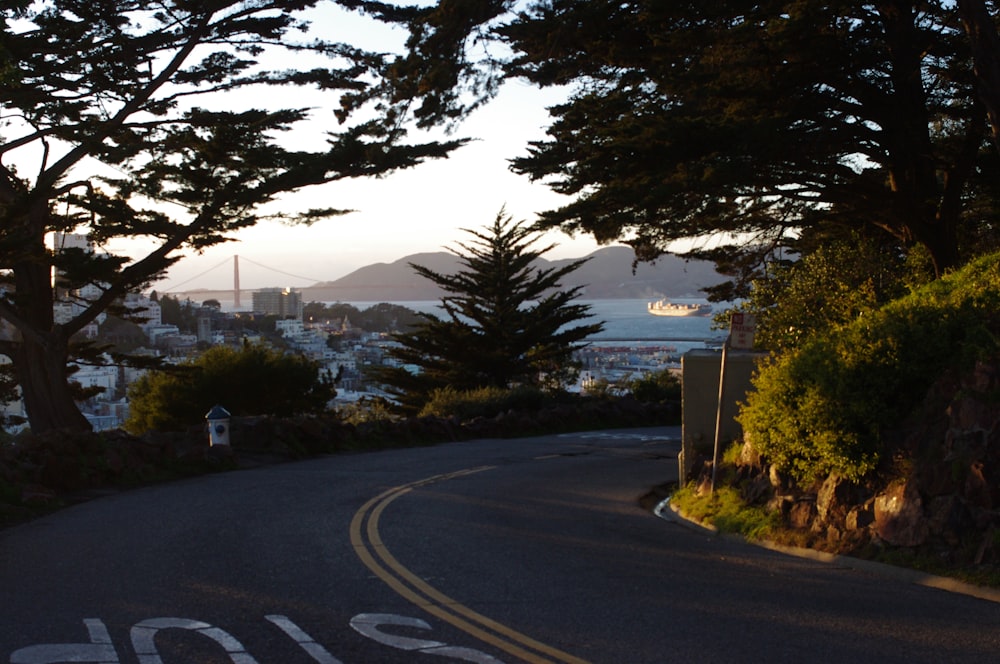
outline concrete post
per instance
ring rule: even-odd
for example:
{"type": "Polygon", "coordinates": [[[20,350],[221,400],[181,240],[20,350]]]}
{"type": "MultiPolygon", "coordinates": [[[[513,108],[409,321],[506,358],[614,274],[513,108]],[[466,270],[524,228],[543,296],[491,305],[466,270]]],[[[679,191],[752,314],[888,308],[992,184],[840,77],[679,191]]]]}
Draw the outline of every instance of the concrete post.
{"type": "Polygon", "coordinates": [[[735,418],[738,413],[739,403],[745,401],[746,395],[752,388],[751,381],[757,362],[768,353],[730,349],[726,352],[726,378],[720,407],[720,377],[722,357],[722,351],[703,349],[690,350],[682,356],[682,450],[679,456],[679,475],[681,484],[685,483],[698,457],[712,458],[717,425],[721,441],[730,442],[739,438],[742,434],[741,428],[735,418]]]}

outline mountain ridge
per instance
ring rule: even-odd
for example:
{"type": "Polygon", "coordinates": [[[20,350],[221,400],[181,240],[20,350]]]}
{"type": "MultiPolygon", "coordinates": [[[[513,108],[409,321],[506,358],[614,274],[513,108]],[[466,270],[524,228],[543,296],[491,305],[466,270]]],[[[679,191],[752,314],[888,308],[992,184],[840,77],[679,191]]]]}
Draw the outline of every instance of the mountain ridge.
{"type": "MultiPolygon", "coordinates": [[[[581,287],[580,299],[623,299],[704,298],[701,289],[724,281],[709,261],[689,260],[668,254],[651,263],[638,263],[633,272],[634,252],[630,247],[620,245],[600,248],[584,257],[585,263],[562,280],[563,287],[581,287]]],[[[411,254],[390,263],[381,262],[362,267],[340,278],[294,289],[302,293],[304,301],[383,302],[439,300],[445,293],[433,282],[416,274],[410,264],[417,264],[441,273],[452,273],[461,269],[460,257],[446,251],[411,254]]],[[[536,262],[539,268],[560,268],[580,258],[550,260],[543,256],[536,262]]],[[[197,290],[185,292],[189,297],[196,294],[200,297],[227,291],[197,290]]]]}

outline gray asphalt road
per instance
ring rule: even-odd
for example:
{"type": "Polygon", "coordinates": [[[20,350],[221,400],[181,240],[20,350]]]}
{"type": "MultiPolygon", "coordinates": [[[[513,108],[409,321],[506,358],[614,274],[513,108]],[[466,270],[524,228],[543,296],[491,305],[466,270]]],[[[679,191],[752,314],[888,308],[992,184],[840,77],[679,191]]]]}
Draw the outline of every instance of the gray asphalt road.
{"type": "Polygon", "coordinates": [[[511,662],[961,662],[994,660],[1000,649],[1000,604],[900,582],[882,575],[782,555],[659,520],[638,506],[638,497],[650,487],[675,477],[679,430],[666,428],[498,441],[494,440],[337,457],[235,472],[139,490],[87,503],[0,533],[0,662],[208,663],[511,662]]]}

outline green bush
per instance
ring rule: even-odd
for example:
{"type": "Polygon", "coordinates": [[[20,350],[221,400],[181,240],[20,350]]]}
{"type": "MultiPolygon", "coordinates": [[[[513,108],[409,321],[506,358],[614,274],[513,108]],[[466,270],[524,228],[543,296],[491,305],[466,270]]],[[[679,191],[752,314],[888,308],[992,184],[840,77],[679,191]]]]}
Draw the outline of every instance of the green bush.
{"type": "Polygon", "coordinates": [[[646,372],[640,377],[629,382],[629,390],[637,401],[649,403],[659,403],[667,401],[679,401],[681,397],[681,381],[677,374],[671,370],[667,369],[662,371],[646,372]]]}
{"type": "Polygon", "coordinates": [[[832,472],[856,480],[875,469],[884,452],[884,432],[896,425],[917,406],[933,383],[947,367],[968,367],[975,359],[996,353],[1000,349],[996,334],[1000,327],[1000,254],[992,254],[877,310],[866,313],[852,323],[815,336],[800,347],[780,355],[761,367],[738,419],[751,442],[762,455],[803,483],[832,472]]]}
{"type": "Polygon", "coordinates": [[[356,402],[340,405],[336,409],[337,414],[344,423],[354,425],[376,422],[394,422],[403,418],[393,410],[391,402],[383,397],[363,397],[356,402]]]}
{"type": "Polygon", "coordinates": [[[331,377],[323,373],[319,364],[300,355],[288,354],[257,344],[247,344],[239,349],[221,346],[211,348],[196,358],[185,362],[168,371],[150,371],[129,388],[130,412],[125,427],[131,433],[140,434],[150,430],[178,430],[204,421],[204,416],[213,405],[221,404],[233,415],[271,415],[286,417],[296,414],[323,412],[336,394],[331,377]]]}
{"type": "Polygon", "coordinates": [[[522,386],[514,388],[485,387],[473,390],[463,391],[447,388],[438,389],[433,392],[429,401],[420,412],[418,416],[456,417],[463,421],[477,417],[492,417],[507,410],[524,411],[537,411],[545,404],[546,396],[542,390],[532,387],[522,386]]]}

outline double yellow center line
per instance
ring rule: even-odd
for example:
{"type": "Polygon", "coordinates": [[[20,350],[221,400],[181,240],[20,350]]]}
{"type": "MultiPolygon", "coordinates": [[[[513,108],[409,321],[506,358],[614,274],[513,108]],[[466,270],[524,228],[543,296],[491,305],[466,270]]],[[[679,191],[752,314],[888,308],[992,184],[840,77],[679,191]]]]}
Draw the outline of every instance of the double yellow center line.
{"type": "Polygon", "coordinates": [[[416,488],[489,470],[495,466],[482,466],[434,476],[390,489],[370,500],[354,515],[350,527],[350,538],[355,551],[361,560],[374,574],[402,597],[427,612],[480,640],[530,664],[588,664],[584,660],[539,642],[474,611],[443,594],[412,573],[392,555],[381,539],[378,526],[382,513],[393,501],[416,488]]]}

